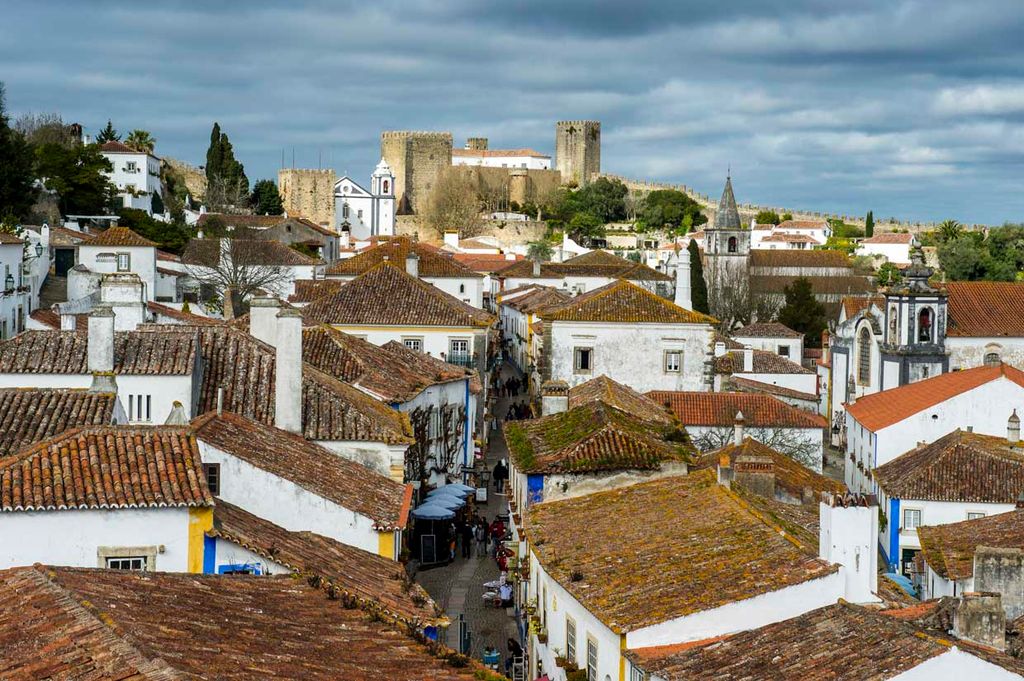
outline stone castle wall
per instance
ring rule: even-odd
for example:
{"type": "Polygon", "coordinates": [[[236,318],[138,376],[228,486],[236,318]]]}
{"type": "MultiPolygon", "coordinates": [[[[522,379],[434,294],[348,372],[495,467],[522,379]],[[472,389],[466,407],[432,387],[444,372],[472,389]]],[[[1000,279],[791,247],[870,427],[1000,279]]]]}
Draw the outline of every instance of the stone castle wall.
{"type": "Polygon", "coordinates": [[[381,155],[395,173],[395,194],[398,213],[414,213],[422,209],[440,175],[451,166],[452,148],[452,134],[447,132],[384,131],[381,137],[381,155]]]}
{"type": "Polygon", "coordinates": [[[297,169],[290,168],[279,170],[278,184],[285,212],[290,216],[302,217],[319,224],[334,225],[335,213],[334,186],[337,178],[334,169],[297,169]]]}
{"type": "MultiPolygon", "coordinates": [[[[543,239],[547,229],[547,223],[543,221],[519,221],[487,220],[481,231],[473,236],[487,236],[495,238],[504,249],[543,239]]],[[[434,229],[424,225],[417,215],[401,215],[396,218],[396,235],[415,237],[421,241],[439,246],[443,244],[443,239],[434,229]]]]}
{"type": "Polygon", "coordinates": [[[207,184],[207,180],[205,171],[197,167],[170,157],[164,157],[160,160],[176,175],[183,178],[185,186],[192,199],[201,202],[205,200],[207,184]]]}
{"type": "Polygon", "coordinates": [[[502,196],[519,204],[536,201],[540,197],[548,196],[561,185],[561,174],[556,170],[529,169],[476,166],[460,166],[459,171],[465,173],[471,177],[481,195],[490,196],[502,196]]]}
{"type": "Polygon", "coordinates": [[[589,183],[600,171],[600,122],[591,120],[557,121],[555,144],[556,168],[561,174],[563,183],[582,185],[589,183]]]}

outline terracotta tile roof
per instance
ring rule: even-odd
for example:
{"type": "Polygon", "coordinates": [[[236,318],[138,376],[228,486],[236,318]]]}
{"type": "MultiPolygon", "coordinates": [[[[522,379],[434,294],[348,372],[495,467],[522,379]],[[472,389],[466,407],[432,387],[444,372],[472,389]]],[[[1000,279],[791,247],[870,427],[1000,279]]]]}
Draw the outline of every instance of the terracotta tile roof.
{"type": "Polygon", "coordinates": [[[91,238],[91,234],[63,227],[51,227],[50,244],[57,247],[64,246],[73,246],[91,238]]]}
{"type": "Polygon", "coordinates": [[[534,275],[534,261],[530,260],[519,260],[514,262],[507,262],[506,266],[498,268],[495,273],[498,276],[503,279],[513,278],[540,279],[562,279],[564,275],[558,263],[544,262],[540,264],[540,271],[539,275],[534,275]]]}
{"type": "Polygon", "coordinates": [[[626,280],[617,280],[598,289],[579,295],[563,305],[545,310],[540,316],[547,321],[581,321],[615,323],[680,323],[713,325],[719,323],[713,317],[677,306],[672,302],[626,280]]]}
{"type": "Polygon", "coordinates": [[[158,244],[145,238],[126,227],[116,227],[111,227],[94,237],[88,239],[82,243],[82,245],[93,246],[113,246],[136,247],[156,247],[158,244]]]}
{"type": "Polygon", "coordinates": [[[532,314],[541,312],[548,308],[562,305],[571,301],[573,296],[566,291],[552,287],[538,286],[533,290],[501,303],[526,314],[532,314]]]}
{"type": "Polygon", "coordinates": [[[739,446],[731,444],[716,451],[707,453],[700,458],[694,468],[699,469],[716,469],[721,457],[725,454],[733,464],[738,456],[754,456],[771,458],[776,485],[782,487],[791,495],[800,500],[805,489],[810,489],[815,493],[813,514],[818,515],[817,502],[820,492],[827,492],[835,494],[844,494],[847,490],[843,483],[815,472],[786,455],[748,436],[739,446]]]}
{"type": "Polygon", "coordinates": [[[569,409],[595,402],[602,402],[635,417],[648,421],[666,424],[670,423],[672,419],[663,405],[636,391],[603,375],[571,388],[569,392],[569,409]]]}
{"type": "Polygon", "coordinates": [[[159,273],[166,276],[181,277],[187,276],[188,273],[177,270],[166,268],[160,267],[158,266],[154,269],[159,273]]]}
{"type": "Polygon", "coordinates": [[[323,297],[336,293],[342,286],[346,282],[335,279],[319,279],[317,280],[296,280],[294,283],[294,293],[288,298],[288,302],[293,303],[308,303],[323,297]]]}
{"type": "Polygon", "coordinates": [[[857,420],[859,424],[872,431],[876,431],[901,421],[923,410],[997,379],[1005,378],[1024,388],[1024,372],[1005,364],[997,366],[985,366],[948,373],[857,399],[856,403],[846,405],[847,413],[857,420]]]}
{"type": "Polygon", "coordinates": [[[845,253],[835,250],[754,249],[750,253],[750,267],[800,267],[807,268],[824,267],[828,268],[847,267],[852,267],[850,259],[845,253]]]}
{"type": "Polygon", "coordinates": [[[40,308],[30,313],[29,317],[42,324],[51,328],[49,329],[59,330],[61,326],[61,319],[59,314],[50,309],[44,309],[40,308]]]}
{"type": "Polygon", "coordinates": [[[917,531],[926,562],[935,572],[944,578],[954,580],[972,578],[975,550],[980,546],[998,548],[1024,548],[1024,510],[1018,509],[1013,511],[991,515],[975,519],[936,526],[918,526],[917,531]]]}
{"type": "Polygon", "coordinates": [[[785,533],[751,505],[717,483],[712,471],[698,471],[561,501],[544,502],[530,507],[524,520],[527,539],[546,572],[613,631],[630,631],[827,576],[839,568],[817,558],[816,553],[785,533]],[[609,559],[609,547],[614,547],[615,560],[609,559]]]}
{"type": "Polygon", "coordinates": [[[15,235],[7,232],[0,231],[0,245],[22,245],[26,242],[23,239],[19,238],[15,235]]]}
{"type": "Polygon", "coordinates": [[[912,234],[908,233],[881,233],[868,238],[863,239],[860,243],[865,244],[911,244],[914,238],[912,234]]]}
{"type": "Polygon", "coordinates": [[[770,395],[727,392],[689,392],[651,391],[645,395],[659,405],[665,405],[679,420],[684,426],[710,426],[733,427],[737,411],[742,411],[747,427],[822,428],[828,425],[823,417],[794,407],[770,395]]]}
{"type": "Polygon", "coordinates": [[[408,506],[405,499],[411,492],[411,488],[375,472],[363,465],[334,453],[300,436],[227,412],[220,415],[210,412],[193,420],[192,427],[196,438],[255,466],[294,483],[319,496],[373,520],[377,529],[388,531],[406,526],[408,506]]]}
{"type": "Polygon", "coordinates": [[[776,229],[801,229],[816,230],[827,229],[829,226],[827,221],[822,220],[818,221],[814,220],[786,220],[779,223],[776,227],[776,229]]]}
{"type": "Polygon", "coordinates": [[[541,153],[529,148],[507,149],[475,149],[453,148],[452,153],[453,157],[507,157],[505,156],[544,158],[551,159],[550,155],[541,153]]]}
{"type": "Polygon", "coordinates": [[[633,280],[674,281],[671,276],[641,264],[615,255],[606,251],[598,249],[577,256],[556,264],[556,269],[560,271],[563,276],[601,276],[633,280]]]}
{"type": "MultiPolygon", "coordinates": [[[[240,265],[261,266],[309,266],[323,263],[322,261],[308,256],[278,241],[259,239],[229,239],[232,261],[240,265]]],[[[211,238],[189,240],[182,255],[182,262],[187,265],[211,267],[217,267],[220,261],[222,245],[221,239],[211,238]]]]}
{"type": "Polygon", "coordinates": [[[205,213],[200,215],[196,223],[197,228],[204,228],[208,222],[215,219],[223,222],[225,226],[240,228],[248,228],[265,229],[278,224],[288,218],[284,215],[265,215],[210,213],[205,213]]]}
{"type": "Polygon", "coordinates": [[[781,680],[820,681],[839,679],[846,681],[874,681],[899,677],[909,670],[956,647],[962,652],[974,655],[1019,674],[1024,672],[1024,664],[1010,656],[954,639],[864,607],[842,602],[775,623],[729,636],[671,646],[631,650],[625,656],[649,674],[666,681],[771,678],[781,680]]]}
{"type": "MultiPolygon", "coordinates": [[[[275,405],[274,388],[276,360],[274,348],[237,329],[228,326],[210,327],[197,327],[203,361],[203,369],[197,413],[216,410],[218,389],[224,388],[223,408],[268,426],[274,423],[275,405]]],[[[407,417],[354,387],[305,363],[303,370],[302,416],[304,437],[316,441],[367,441],[400,444],[411,442],[411,428],[407,417]]],[[[139,327],[145,332],[159,333],[168,327],[139,327]]]]}
{"type": "Polygon", "coordinates": [[[1001,503],[1014,503],[1024,490],[1024,448],[1008,444],[1007,439],[956,430],[928,445],[916,448],[874,469],[873,474],[876,481],[889,497],[905,499],[958,502],[1001,503]]]}
{"type": "Polygon", "coordinates": [[[404,270],[407,255],[412,252],[419,256],[418,271],[420,277],[441,278],[481,278],[479,274],[436,247],[402,236],[378,238],[372,247],[350,258],[337,261],[327,269],[327,274],[334,276],[357,276],[368,272],[384,261],[404,270]]]}
{"type": "Polygon", "coordinates": [[[99,147],[102,152],[113,153],[130,153],[134,154],[143,153],[125,144],[118,140],[111,140],[106,142],[99,147]]]}
{"type": "MultiPolygon", "coordinates": [[[[827,294],[832,295],[855,295],[873,292],[875,287],[869,278],[857,275],[841,276],[825,276],[805,275],[812,285],[812,292],[817,295],[827,294]]],[[[784,275],[751,275],[750,280],[751,290],[757,293],[784,293],[785,287],[790,285],[799,277],[784,275]]],[[[772,253],[799,253],[804,251],[753,251],[753,253],[767,252],[772,253]]]]}
{"type": "MultiPolygon", "coordinates": [[[[87,374],[87,335],[71,331],[35,330],[25,332],[0,344],[0,373],[63,374],[87,374]]],[[[176,331],[159,334],[149,334],[136,331],[115,332],[114,349],[114,373],[127,375],[187,375],[195,371],[197,344],[195,333],[175,326],[176,331]]]]}
{"type": "Polygon", "coordinates": [[[476,372],[406,348],[403,344],[395,341],[379,346],[324,325],[303,329],[303,358],[306,363],[359,388],[367,391],[387,402],[408,402],[430,386],[474,377],[476,372]]]}
{"type": "Polygon", "coordinates": [[[563,412],[532,420],[507,422],[504,432],[511,458],[520,472],[533,473],[549,473],[564,472],[581,473],[614,470],[658,470],[664,462],[687,461],[695,450],[684,430],[673,425],[656,423],[630,415],[601,401],[592,401],[563,412]]]}
{"type": "Polygon", "coordinates": [[[947,284],[949,322],[946,335],[957,337],[1024,337],[1024,283],[1012,282],[951,282],[947,284]]]}
{"type": "Polygon", "coordinates": [[[127,427],[105,426],[72,429],[0,460],[0,512],[25,511],[123,508],[209,506],[213,503],[201,467],[201,461],[195,440],[185,428],[165,427],[127,427]]]}
{"type": "Polygon", "coordinates": [[[741,350],[745,347],[743,344],[738,342],[716,330],[714,337],[714,343],[723,342],[727,350],[733,350],[731,349],[741,350]]]}
{"type": "Polygon", "coordinates": [[[115,394],[92,392],[82,389],[12,388],[0,389],[0,455],[13,453],[23,447],[50,438],[74,427],[112,425],[117,398],[115,394]]]}
{"type": "Polygon", "coordinates": [[[416,277],[412,277],[389,262],[382,262],[349,282],[335,294],[318,299],[301,310],[306,320],[339,325],[397,325],[473,327],[486,328],[495,320],[492,315],[465,303],[416,277]]]}
{"type": "Polygon", "coordinates": [[[391,560],[309,531],[292,532],[217,498],[214,512],[214,528],[206,534],[234,542],[264,558],[282,565],[305,577],[316,575],[332,583],[345,593],[359,599],[361,607],[370,610],[382,609],[397,620],[421,625],[441,621],[435,603],[421,586],[410,582],[402,566],[391,560]]]}
{"type": "Polygon", "coordinates": [[[455,253],[451,256],[457,261],[475,272],[483,274],[490,274],[495,273],[512,263],[524,260],[524,256],[514,254],[510,260],[505,254],[486,254],[464,253],[455,253]]]}
{"type": "Polygon", "coordinates": [[[750,379],[737,375],[729,377],[728,381],[733,389],[742,392],[753,392],[764,393],[777,396],[808,401],[818,402],[819,396],[814,393],[807,393],[783,386],[776,385],[750,379]]]}
{"type": "MultiPolygon", "coordinates": [[[[753,349],[753,373],[762,374],[810,374],[815,373],[798,364],[773,352],[753,349]]],[[[744,359],[742,350],[732,350],[714,359],[716,373],[724,374],[743,373],[744,359]]]]}
{"type": "Polygon", "coordinates": [[[466,668],[454,668],[396,626],[367,615],[366,611],[293,577],[223,576],[34,566],[0,571],[0,634],[5,654],[0,666],[6,677],[18,679],[122,679],[126,681],[163,681],[204,678],[237,681],[259,678],[298,679],[318,681],[386,679],[390,681],[471,681],[482,668],[472,661],[466,668]]]}
{"type": "Polygon", "coordinates": [[[174,262],[180,263],[182,259],[178,255],[158,249],[156,252],[156,257],[157,261],[174,262]]]}
{"type": "Polygon", "coordinates": [[[851,319],[863,310],[867,309],[873,305],[881,309],[885,309],[885,300],[884,296],[878,295],[862,296],[844,296],[842,299],[842,307],[845,313],[846,319],[851,319]]]}
{"type": "Polygon", "coordinates": [[[778,322],[762,322],[749,324],[733,332],[734,336],[740,338],[746,338],[750,337],[759,338],[802,338],[803,335],[778,322]]]}
{"type": "Polygon", "coordinates": [[[148,302],[147,307],[151,313],[177,320],[184,324],[197,325],[220,326],[223,322],[223,320],[198,315],[155,302],[148,302]]]}
{"type": "Polygon", "coordinates": [[[762,242],[798,243],[817,244],[821,243],[809,235],[803,234],[790,234],[781,233],[777,234],[772,234],[761,239],[762,242]]]}

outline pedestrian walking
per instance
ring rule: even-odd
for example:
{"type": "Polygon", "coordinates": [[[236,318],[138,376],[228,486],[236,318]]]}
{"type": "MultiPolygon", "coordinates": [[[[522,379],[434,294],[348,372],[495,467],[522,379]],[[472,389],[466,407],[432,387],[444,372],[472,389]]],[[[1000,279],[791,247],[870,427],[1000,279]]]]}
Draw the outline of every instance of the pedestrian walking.
{"type": "Polygon", "coordinates": [[[464,558],[470,558],[472,554],[472,547],[475,535],[475,528],[471,522],[467,522],[462,526],[460,539],[461,543],[461,556],[464,558]]]}
{"type": "Polygon", "coordinates": [[[486,522],[482,518],[477,521],[475,528],[475,538],[477,550],[476,553],[477,557],[484,557],[487,555],[488,529],[486,522]]]}
{"type": "Polygon", "coordinates": [[[495,465],[492,476],[495,482],[495,491],[500,494],[504,492],[505,482],[508,478],[508,469],[504,458],[495,465]]]}

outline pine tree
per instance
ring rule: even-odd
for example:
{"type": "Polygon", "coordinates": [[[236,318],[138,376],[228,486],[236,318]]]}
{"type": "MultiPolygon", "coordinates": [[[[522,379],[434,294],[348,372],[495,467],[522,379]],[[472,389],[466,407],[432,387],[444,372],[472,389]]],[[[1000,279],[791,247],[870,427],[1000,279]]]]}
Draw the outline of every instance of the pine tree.
{"type": "Polygon", "coordinates": [[[22,134],[10,127],[4,104],[4,85],[0,82],[0,218],[11,215],[19,219],[26,218],[35,200],[36,191],[33,185],[33,155],[31,147],[22,134]]]}
{"type": "Polygon", "coordinates": [[[868,210],[865,221],[865,236],[868,238],[872,237],[874,232],[874,226],[873,211],[868,210]]]}
{"type": "Polygon", "coordinates": [[[280,215],[284,212],[282,200],[276,185],[273,180],[267,179],[256,181],[253,187],[252,196],[253,207],[256,213],[260,215],[280,215]]]}
{"type": "Polygon", "coordinates": [[[805,277],[799,277],[784,288],[785,304],[779,313],[778,318],[779,322],[800,333],[804,334],[806,347],[820,347],[821,335],[827,326],[825,308],[814,296],[811,282],[805,277]]]}
{"type": "Polygon", "coordinates": [[[697,243],[695,239],[691,239],[688,249],[690,257],[691,297],[692,305],[692,309],[697,312],[709,314],[708,294],[703,272],[703,267],[697,243]]]}
{"type": "Polygon", "coordinates": [[[113,126],[112,122],[109,118],[105,128],[98,133],[96,137],[96,143],[101,144],[112,141],[120,141],[121,136],[113,126]]]}

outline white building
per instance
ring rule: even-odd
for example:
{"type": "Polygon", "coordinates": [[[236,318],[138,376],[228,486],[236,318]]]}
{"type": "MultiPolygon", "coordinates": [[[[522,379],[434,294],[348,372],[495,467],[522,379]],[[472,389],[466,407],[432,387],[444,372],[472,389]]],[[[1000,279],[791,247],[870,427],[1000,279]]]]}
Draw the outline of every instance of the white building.
{"type": "Polygon", "coordinates": [[[566,291],[548,287],[531,285],[499,294],[497,301],[502,333],[507,349],[506,357],[521,371],[529,377],[533,389],[540,376],[540,364],[534,350],[539,344],[535,342],[535,325],[540,319],[539,315],[547,309],[569,302],[573,298],[566,291]]]}
{"type": "Polygon", "coordinates": [[[826,220],[786,220],[777,225],[769,224],[758,224],[752,220],[750,228],[750,249],[755,250],[770,250],[774,249],[791,250],[807,250],[824,245],[832,233],[832,229],[826,220]]]}
{"type": "Polygon", "coordinates": [[[732,337],[737,342],[756,349],[775,353],[798,364],[802,362],[803,356],[803,335],[777,322],[756,322],[745,326],[733,332],[732,337]]]}
{"type": "Polygon", "coordinates": [[[971,368],[1001,361],[1017,368],[1024,369],[1024,282],[993,282],[975,281],[971,282],[951,282],[947,283],[949,322],[946,327],[945,346],[949,354],[949,365],[951,370],[971,368]]]}
{"type": "Polygon", "coordinates": [[[846,405],[846,437],[845,482],[853,490],[877,493],[877,485],[872,481],[871,471],[923,443],[927,443],[952,430],[972,428],[975,433],[1004,437],[1007,430],[1007,421],[1016,406],[1024,401],[1024,372],[1004,364],[950,373],[862,398],[846,405]]]}
{"type": "Polygon", "coordinates": [[[915,573],[914,560],[921,547],[916,527],[944,525],[1011,511],[1024,489],[1024,459],[1019,450],[1019,418],[1015,418],[1011,432],[1012,441],[1008,441],[1006,432],[999,436],[985,435],[958,429],[930,444],[917,447],[874,469],[873,476],[881,505],[886,514],[882,548],[889,560],[890,570],[910,576],[915,573]]]}
{"type": "Polygon", "coordinates": [[[746,347],[742,350],[727,350],[724,342],[718,341],[714,347],[714,389],[719,392],[727,389],[731,380],[736,378],[743,379],[753,387],[761,386],[769,393],[774,388],[785,389],[801,396],[803,401],[817,401],[818,379],[816,373],[805,368],[797,362],[780,355],[773,351],[761,350],[746,347]]]}
{"type": "Polygon", "coordinates": [[[860,241],[856,251],[856,255],[868,256],[882,258],[886,261],[899,265],[907,265],[911,263],[910,255],[912,249],[918,245],[916,238],[911,233],[881,233],[860,241]]]}
{"type": "Polygon", "coordinates": [[[452,148],[452,166],[477,166],[501,168],[518,168],[532,170],[551,170],[551,156],[527,148],[517,149],[479,149],[466,147],[462,149],[452,148]]]}
{"type": "Polygon", "coordinates": [[[162,193],[160,178],[160,159],[150,153],[138,151],[114,139],[100,146],[101,153],[114,167],[109,179],[115,186],[125,208],[141,209],[153,215],[153,195],[162,193]]]}
{"type": "Polygon", "coordinates": [[[79,244],[77,248],[77,265],[68,272],[68,301],[75,301],[89,296],[99,290],[103,275],[113,273],[131,273],[137,275],[142,282],[145,301],[150,302],[155,301],[157,294],[157,244],[124,227],[110,227],[102,233],[79,244]]]}
{"type": "Polygon", "coordinates": [[[32,310],[32,291],[30,282],[26,281],[24,264],[26,247],[24,240],[8,233],[0,232],[0,274],[3,278],[0,299],[0,338],[5,339],[11,337],[25,329],[27,319],[32,310]]]}
{"type": "Polygon", "coordinates": [[[392,236],[395,232],[396,199],[394,192],[394,175],[385,160],[381,159],[371,176],[370,189],[366,189],[348,176],[344,176],[335,182],[334,188],[335,204],[335,228],[338,233],[349,232],[352,239],[362,240],[377,236],[392,236]]]}
{"type": "Polygon", "coordinates": [[[556,287],[576,295],[592,291],[619,280],[626,280],[670,300],[673,296],[675,280],[669,275],[651,268],[641,263],[622,258],[603,250],[594,250],[561,262],[550,262],[540,263],[530,260],[517,261],[497,272],[501,290],[510,290],[529,285],[540,285],[556,287]]]}
{"type": "Polygon", "coordinates": [[[706,315],[682,308],[672,302],[626,280],[617,281],[579,296],[567,304],[541,312],[544,325],[544,380],[561,380],[573,387],[601,374],[641,392],[652,390],[707,390],[711,388],[705,368],[711,354],[716,320],[706,315]]]}
{"type": "Polygon", "coordinates": [[[265,282],[260,288],[282,299],[286,299],[295,293],[296,281],[322,278],[325,266],[322,260],[310,257],[278,241],[258,239],[198,238],[190,240],[183,253],[181,260],[187,276],[193,286],[198,288],[203,299],[211,294],[221,295],[224,282],[236,276],[235,272],[249,270],[248,279],[257,279],[265,282]]]}

